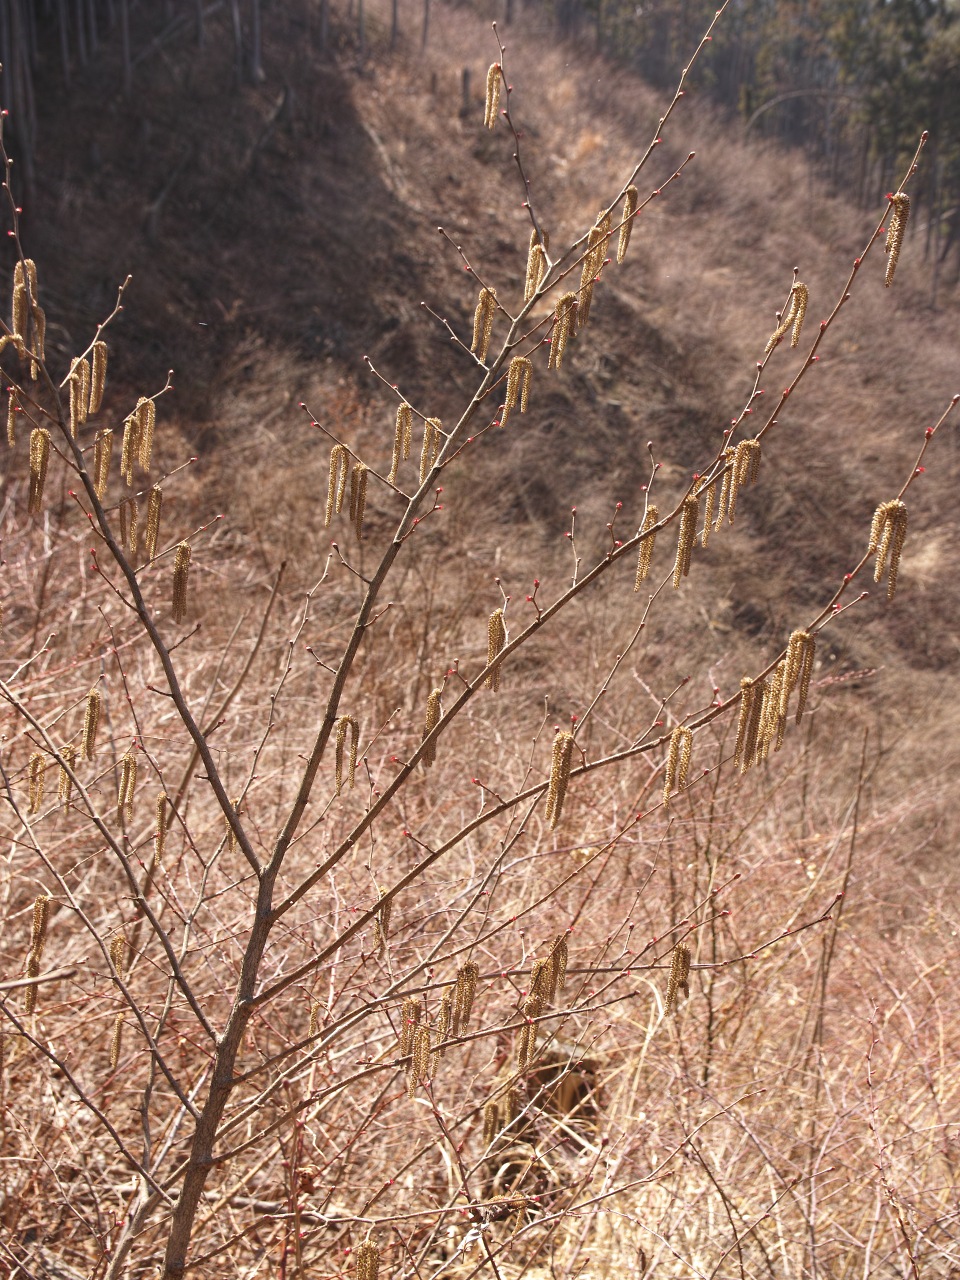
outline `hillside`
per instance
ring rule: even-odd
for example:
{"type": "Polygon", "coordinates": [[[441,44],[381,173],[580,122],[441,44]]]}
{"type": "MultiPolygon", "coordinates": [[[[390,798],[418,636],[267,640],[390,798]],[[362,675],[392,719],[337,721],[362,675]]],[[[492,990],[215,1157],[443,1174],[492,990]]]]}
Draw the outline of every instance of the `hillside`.
{"type": "MultiPolygon", "coordinates": [[[[137,58],[127,100],[115,41],[60,88],[52,36],[38,71],[37,186],[20,227],[47,312],[46,365],[62,378],[131,274],[109,342],[106,396],[71,438],[52,385],[5,353],[16,440],[2,479],[0,863],[0,1255],[31,1277],[389,1280],[642,1280],[957,1276],[955,896],[960,723],[948,694],[960,666],[957,412],[916,457],[960,384],[956,295],[929,311],[922,224],[909,233],[890,289],[878,242],[808,370],[762,439],[762,465],[735,512],[672,582],[695,479],[714,464],[732,421],[746,443],[797,373],[877,223],[822,186],[800,155],[750,143],[699,94],[697,67],[638,181],[642,208],[622,267],[610,241],[588,318],[555,370],[545,348],[560,290],[578,288],[579,265],[530,313],[531,405],[502,423],[503,390],[469,352],[480,281],[517,314],[531,228],[508,128],[484,129],[482,89],[498,44],[475,7],[433,5],[426,50],[406,10],[394,49],[386,0],[336,9],[326,54],[306,21],[318,5],[264,4],[263,82],[236,84],[227,5],[211,5],[202,51],[185,26],[151,45],[145,8],[130,5],[137,58]],[[866,567],[834,618],[829,604],[866,552],[873,514],[907,483],[909,522],[894,600],[866,567]],[[764,350],[797,268],[811,299],[799,346],[764,350]],[[398,394],[416,410],[410,458],[394,457],[398,394]],[[651,493],[663,527],[639,541],[651,493]],[[448,434],[432,461],[427,433],[435,416],[448,434]]],[[[499,30],[526,180],[554,253],[587,234],[654,136],[669,98],[556,34],[532,4],[499,30]]]]}

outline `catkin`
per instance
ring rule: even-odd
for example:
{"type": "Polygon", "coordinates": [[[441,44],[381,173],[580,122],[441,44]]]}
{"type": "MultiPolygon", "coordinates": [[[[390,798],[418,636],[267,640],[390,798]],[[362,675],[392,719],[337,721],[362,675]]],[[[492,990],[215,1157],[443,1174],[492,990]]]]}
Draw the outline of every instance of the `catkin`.
{"type": "Polygon", "coordinates": [[[109,1063],[111,1071],[115,1071],[118,1065],[120,1055],[123,1025],[125,1020],[125,1014],[121,1012],[116,1015],[110,1045],[109,1063]]]}
{"type": "Polygon", "coordinates": [[[732,485],[734,465],[736,450],[734,446],[726,446],[723,451],[722,460],[723,468],[721,486],[714,525],[714,530],[718,531],[721,527],[728,509],[729,497],[732,485]]]}
{"type": "Polygon", "coordinates": [[[16,416],[20,409],[16,388],[11,385],[8,390],[7,433],[7,441],[10,448],[15,447],[16,439],[16,416]]]}
{"type": "Polygon", "coordinates": [[[800,333],[808,304],[809,294],[808,287],[803,282],[795,281],[791,288],[790,300],[787,309],[782,315],[778,325],[768,340],[764,352],[764,358],[778,345],[787,332],[792,328],[791,346],[796,347],[799,342],[800,333]]]}
{"type": "Polygon", "coordinates": [[[191,560],[191,549],[188,542],[184,541],[179,544],[175,555],[173,589],[172,617],[175,623],[179,623],[184,620],[187,610],[187,592],[188,578],[191,560]]]}
{"type": "Polygon", "coordinates": [[[109,953],[111,962],[121,980],[124,974],[127,946],[126,938],[122,929],[113,939],[110,946],[109,953]]]}
{"type": "Polygon", "coordinates": [[[784,678],[781,693],[780,714],[786,718],[789,699],[794,689],[798,688],[798,696],[795,723],[800,723],[807,699],[816,651],[816,639],[814,635],[802,629],[798,629],[791,634],[787,649],[784,678]]]}
{"type": "Polygon", "coordinates": [[[785,732],[786,718],[781,709],[783,686],[787,663],[782,658],[775,668],[771,678],[765,682],[758,729],[756,759],[761,763],[768,758],[772,745],[775,752],[780,750],[785,732]]]}
{"type": "Polygon", "coordinates": [[[481,362],[486,362],[496,308],[496,297],[495,290],[484,287],[480,291],[475,311],[473,335],[471,351],[475,353],[481,362]]]}
{"type": "Polygon", "coordinates": [[[727,500],[727,518],[729,524],[734,525],[737,500],[740,489],[755,483],[758,479],[761,460],[761,445],[759,439],[744,439],[739,442],[735,448],[730,475],[730,482],[727,500]]]}
{"type": "Polygon", "coordinates": [[[131,750],[126,752],[121,759],[120,766],[121,773],[119,782],[117,807],[119,820],[123,821],[125,817],[128,822],[132,818],[134,797],[137,779],[138,767],[136,754],[131,750]]]}
{"type": "Polygon", "coordinates": [[[483,1147],[489,1147],[493,1142],[500,1131],[500,1116],[498,1103],[491,1099],[485,1104],[483,1114],[483,1147]]]}
{"type": "Polygon", "coordinates": [[[137,447],[138,460],[141,471],[146,473],[149,469],[152,453],[155,425],[156,409],[155,402],[151,399],[143,397],[138,400],[135,412],[138,424],[137,447]]]}
{"type": "Polygon", "coordinates": [[[155,861],[158,865],[162,860],[165,849],[165,841],[169,823],[167,813],[168,798],[166,792],[161,792],[158,797],[156,808],[156,824],[154,837],[155,861]]]}
{"type": "Polygon", "coordinates": [[[354,788],[357,761],[358,723],[353,716],[341,716],[336,722],[335,755],[335,777],[336,795],[340,796],[343,784],[345,752],[348,766],[347,776],[350,788],[354,788]],[[349,736],[349,747],[347,751],[347,740],[349,736]]]}
{"type": "Polygon", "coordinates": [[[356,1268],[357,1280],[378,1280],[378,1276],[380,1260],[380,1251],[374,1242],[368,1239],[363,1242],[356,1251],[356,1268]]]}
{"type": "MultiPolygon", "coordinates": [[[[434,689],[428,697],[425,718],[422,741],[426,740],[439,723],[442,714],[441,689],[434,689]]],[[[436,739],[434,738],[425,746],[422,756],[422,760],[425,767],[432,766],[436,758],[436,739]]]]}
{"type": "MultiPolygon", "coordinates": [[[[41,961],[48,927],[50,896],[41,893],[35,900],[32,921],[31,940],[26,969],[26,977],[35,978],[39,976],[41,961]]],[[[25,1007],[27,1015],[31,1015],[35,1012],[38,987],[35,983],[25,989],[25,1007]]]]}
{"type": "Polygon", "coordinates": [[[408,1094],[412,1099],[415,1095],[417,1085],[422,1083],[429,1073],[431,1062],[431,1034],[429,1024],[421,1023],[414,1028],[408,1072],[408,1094]]]}
{"type": "Polygon", "coordinates": [[[349,507],[349,513],[358,541],[362,540],[362,531],[366,500],[368,469],[363,462],[357,460],[351,472],[349,507]]]}
{"type": "Polygon", "coordinates": [[[378,893],[381,904],[374,920],[374,942],[377,953],[382,955],[386,947],[389,931],[393,900],[384,901],[387,891],[383,888],[379,888],[378,893]]]}
{"type": "Polygon", "coordinates": [[[33,752],[29,758],[28,773],[29,786],[28,799],[28,814],[33,815],[39,811],[43,800],[46,763],[44,755],[40,752],[33,752]]]}
{"type": "Polygon", "coordinates": [[[12,308],[11,327],[13,335],[22,342],[26,342],[27,332],[27,317],[29,313],[29,303],[26,288],[23,283],[15,281],[12,296],[12,308]]]}
{"type": "Polygon", "coordinates": [[[566,794],[571,767],[574,739],[573,734],[568,731],[561,730],[556,733],[553,746],[551,769],[548,787],[545,816],[554,830],[559,823],[566,794]]]}
{"type": "Polygon", "coordinates": [[[330,457],[329,472],[328,495],[325,513],[324,528],[329,527],[335,512],[339,514],[342,510],[344,500],[349,459],[348,451],[343,444],[339,443],[333,446],[330,457]]]}
{"type": "Polygon", "coordinates": [[[484,119],[485,127],[491,130],[495,128],[499,109],[501,86],[501,69],[499,64],[493,62],[488,70],[486,81],[485,114],[484,119]]]}
{"type": "Polygon", "coordinates": [[[140,428],[138,415],[134,412],[124,420],[124,429],[121,452],[121,473],[127,485],[132,485],[134,463],[139,455],[139,436],[140,428]]]}
{"type": "Polygon", "coordinates": [[[105,342],[98,340],[93,343],[92,360],[92,374],[91,378],[88,410],[90,414],[96,414],[101,406],[104,391],[107,368],[108,350],[105,342]]]}
{"type": "Polygon", "coordinates": [[[578,329],[583,329],[588,322],[594,284],[605,261],[606,249],[609,238],[610,215],[601,212],[596,225],[589,232],[586,253],[582,265],[580,286],[578,294],[577,325],[578,329]]]}
{"type": "Polygon", "coordinates": [[[535,227],[531,232],[524,288],[524,302],[529,301],[536,293],[546,274],[547,268],[547,261],[546,250],[548,246],[548,236],[543,232],[542,242],[535,227]]]}
{"type": "MultiPolygon", "coordinates": [[[[498,656],[505,646],[507,639],[503,616],[503,610],[498,608],[491,614],[488,624],[488,639],[487,662],[488,667],[495,663],[498,656]]],[[[501,674],[501,665],[498,661],[492,668],[485,680],[486,687],[495,692],[499,691],[501,674]]]]}
{"type": "Polygon", "coordinates": [[[695,543],[697,526],[699,517],[699,494],[693,493],[685,498],[682,505],[680,527],[673,579],[674,588],[679,589],[682,579],[689,574],[692,549],[695,543]]]}
{"type": "Polygon", "coordinates": [[[461,1035],[468,1026],[472,1011],[479,974],[479,967],[475,962],[469,961],[458,969],[453,1000],[452,1030],[455,1037],[461,1035]]]}
{"type": "Polygon", "coordinates": [[[151,490],[148,501],[147,518],[145,537],[145,553],[148,560],[152,560],[156,555],[159,533],[162,508],[162,491],[159,485],[154,485],[151,490]]]}
{"type": "Polygon", "coordinates": [[[567,937],[565,933],[557,935],[551,949],[550,960],[554,990],[561,990],[565,987],[568,959],[568,944],[567,937]]]}
{"type": "Polygon", "coordinates": [[[401,1022],[399,1040],[399,1054],[404,1057],[410,1054],[413,1042],[415,1029],[419,1024],[421,1013],[421,1005],[416,999],[411,997],[405,1000],[401,1008],[401,1022]]]}
{"type": "Polygon", "coordinates": [[[876,553],[874,580],[878,583],[882,581],[884,573],[888,573],[887,599],[892,601],[896,589],[901,555],[907,530],[908,514],[906,506],[899,498],[879,505],[874,515],[870,538],[869,550],[876,553]]]}
{"type": "Polygon", "coordinates": [[[617,263],[621,265],[625,257],[631,236],[639,199],[638,191],[635,185],[629,185],[626,190],[622,215],[617,254],[617,263]]]}
{"type": "Polygon", "coordinates": [[[84,723],[81,744],[81,754],[86,759],[92,761],[95,755],[96,738],[101,712],[101,694],[99,688],[92,688],[87,695],[84,723]]]}
{"type": "Polygon", "coordinates": [[[535,1020],[543,1013],[543,1001],[539,993],[531,991],[524,1001],[523,1006],[523,1014],[526,1021],[520,1032],[517,1049],[518,1068],[523,1071],[534,1058],[535,1054],[538,1026],[535,1020]]]}
{"type": "Polygon", "coordinates": [[[450,1034],[452,1020],[453,1000],[450,988],[447,988],[441,997],[436,1025],[437,1043],[435,1050],[435,1058],[438,1060],[444,1057],[446,1052],[446,1041],[450,1034]]]}
{"type": "Polygon", "coordinates": [[[885,286],[889,287],[893,280],[902,245],[910,210],[910,197],[904,192],[900,191],[891,197],[891,209],[885,245],[885,251],[888,257],[885,275],[885,286]]]}
{"type": "Polygon", "coordinates": [[[516,356],[511,361],[508,372],[505,400],[499,424],[504,426],[511,411],[519,404],[521,413],[525,413],[527,409],[532,372],[532,362],[528,357],[516,356]]]}
{"type": "Polygon", "coordinates": [[[71,363],[70,372],[68,376],[69,386],[69,425],[71,437],[76,439],[79,427],[86,423],[90,396],[91,372],[89,362],[84,358],[74,358],[71,363]]]}
{"type": "Polygon", "coordinates": [[[393,457],[392,464],[388,479],[391,484],[395,483],[401,460],[406,460],[410,454],[412,435],[412,408],[408,403],[404,402],[398,406],[396,418],[393,457]]]}
{"type": "Polygon", "coordinates": [[[428,418],[425,422],[420,464],[420,479],[421,485],[435,464],[440,445],[442,430],[441,420],[437,418],[428,418]]]}
{"type": "Polygon", "coordinates": [[[136,555],[137,539],[139,524],[139,508],[136,500],[133,496],[122,498],[119,507],[120,542],[123,549],[133,555],[136,555]]]}
{"type": "Polygon", "coordinates": [[[747,753],[748,732],[757,690],[753,680],[749,677],[742,677],[740,684],[741,696],[735,749],[733,760],[734,768],[740,768],[743,773],[748,766],[749,760],[747,753]]]}
{"type": "Polygon", "coordinates": [[[113,444],[113,428],[102,428],[96,433],[94,448],[94,470],[93,481],[94,489],[98,499],[102,500],[106,492],[108,483],[110,462],[113,444]]]}
{"type": "Polygon", "coordinates": [[[678,997],[682,995],[685,999],[689,997],[689,975],[691,958],[689,949],[684,943],[677,943],[673,950],[666,1000],[666,1014],[674,1013],[678,1010],[679,1001],[678,997]]]}
{"type": "Polygon", "coordinates": [[[58,800],[65,808],[69,807],[72,793],[73,779],[72,775],[74,770],[77,756],[76,747],[69,743],[63,746],[60,753],[61,758],[58,785],[58,800]]]}
{"type": "Polygon", "coordinates": [[[651,566],[656,534],[654,527],[658,521],[658,508],[654,505],[650,505],[647,509],[640,530],[641,535],[645,535],[640,543],[634,591],[638,593],[643,582],[648,578],[651,566]]]}
{"type": "Polygon", "coordinates": [[[671,735],[665,769],[663,792],[663,805],[668,808],[671,797],[685,786],[687,778],[692,748],[692,731],[683,725],[677,725],[671,735]]]}
{"type": "Polygon", "coordinates": [[[574,292],[566,292],[559,297],[557,301],[550,351],[548,362],[548,368],[560,368],[573,325],[577,296],[574,292]]]}
{"type": "Polygon", "coordinates": [[[45,428],[37,427],[32,430],[30,440],[30,470],[28,512],[32,514],[39,514],[41,510],[49,460],[50,444],[50,432],[45,428]]]}

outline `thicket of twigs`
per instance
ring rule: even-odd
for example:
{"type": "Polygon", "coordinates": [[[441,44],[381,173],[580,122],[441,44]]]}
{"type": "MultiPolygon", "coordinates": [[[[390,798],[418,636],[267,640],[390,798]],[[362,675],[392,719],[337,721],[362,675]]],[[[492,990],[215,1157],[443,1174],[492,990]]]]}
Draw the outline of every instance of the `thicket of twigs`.
{"type": "MultiPolygon", "coordinates": [[[[570,523],[568,560],[540,578],[523,545],[506,548],[501,572],[471,556],[471,496],[464,470],[510,432],[591,344],[595,314],[654,202],[669,202],[685,164],[658,170],[659,143],[682,108],[687,71],[649,146],[572,244],[552,242],[530,197],[527,279],[514,291],[458,246],[477,303],[472,333],[438,322],[474,379],[458,421],[406,400],[402,369],[371,368],[382,394],[375,412],[340,392],[302,410],[301,427],[330,466],[321,494],[262,474],[289,502],[288,567],[262,538],[199,506],[179,439],[163,433],[169,386],[114,393],[108,376],[114,312],[62,369],[46,358],[43,268],[20,240],[13,198],[6,211],[19,253],[3,340],[11,466],[4,516],[2,817],[2,1259],[16,1275],[204,1275],[589,1276],[620,1270],[672,1276],[950,1275],[956,1267],[955,1020],[946,957],[955,946],[947,877],[918,859],[932,837],[933,795],[895,787],[897,768],[848,679],[830,677],[817,656],[851,611],[892,609],[917,476],[935,461],[947,419],[914,424],[915,450],[905,474],[889,475],[871,527],[845,552],[849,566],[748,671],[695,670],[661,687],[683,656],[671,652],[670,618],[749,510],[778,446],[777,424],[845,323],[845,304],[867,273],[895,278],[914,168],[912,163],[848,275],[812,310],[806,283],[785,267],[783,295],[749,393],[693,475],[662,472],[652,445],[646,479],[595,528],[570,523]]],[[[504,51],[489,68],[485,122],[509,152],[524,195],[528,141],[516,130],[504,51]]]]}

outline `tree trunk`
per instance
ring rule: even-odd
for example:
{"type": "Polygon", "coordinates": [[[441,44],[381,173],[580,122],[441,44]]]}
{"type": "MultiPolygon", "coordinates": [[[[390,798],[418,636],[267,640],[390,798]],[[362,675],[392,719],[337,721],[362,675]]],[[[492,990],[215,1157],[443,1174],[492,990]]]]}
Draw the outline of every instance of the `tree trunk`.
{"type": "Polygon", "coordinates": [[[422,29],[421,50],[422,52],[426,50],[428,40],[429,28],[430,0],[424,0],[423,21],[422,29]]]}
{"type": "Polygon", "coordinates": [[[261,0],[251,0],[252,24],[251,41],[252,45],[250,63],[251,80],[254,85],[260,84],[265,77],[262,64],[262,31],[261,0]]]}

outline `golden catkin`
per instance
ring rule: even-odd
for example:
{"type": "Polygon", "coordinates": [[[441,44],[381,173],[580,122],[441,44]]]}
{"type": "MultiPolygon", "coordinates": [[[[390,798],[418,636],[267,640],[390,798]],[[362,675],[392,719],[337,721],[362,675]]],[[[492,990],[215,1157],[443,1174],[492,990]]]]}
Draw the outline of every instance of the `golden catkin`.
{"type": "Polygon", "coordinates": [[[320,1028],[322,1008],[320,1001],[312,999],[310,1003],[310,1017],[308,1029],[308,1038],[313,1039],[318,1033],[320,1028]]]}
{"type": "Polygon", "coordinates": [[[349,513],[358,541],[362,540],[362,532],[366,501],[368,470],[367,466],[361,461],[357,461],[351,472],[349,507],[349,513]]]}
{"type": "Polygon", "coordinates": [[[701,539],[702,548],[707,548],[710,534],[713,528],[713,524],[717,493],[718,478],[716,476],[712,481],[702,481],[697,494],[703,494],[704,503],[703,525],[701,539]]]}
{"type": "MultiPolygon", "coordinates": [[[[442,716],[441,689],[434,689],[428,697],[422,736],[424,742],[436,727],[442,716]]],[[[425,767],[432,766],[436,758],[436,739],[432,739],[426,746],[422,755],[422,760],[425,767]]]]}
{"type": "MultiPolygon", "coordinates": [[[[30,948],[26,968],[26,978],[34,978],[39,976],[48,923],[50,897],[42,893],[35,899],[33,913],[30,948]]],[[[37,985],[31,985],[25,989],[25,1009],[28,1016],[35,1012],[38,989],[37,985]]]]}
{"type": "Polygon", "coordinates": [[[564,933],[557,935],[552,946],[549,959],[552,969],[552,979],[555,991],[565,988],[568,959],[568,944],[567,937],[564,933]]]}
{"type": "Polygon", "coordinates": [[[639,201],[638,189],[633,185],[629,185],[626,190],[622,214],[617,253],[617,263],[621,265],[625,258],[632,232],[635,216],[639,201]]]}
{"type": "Polygon", "coordinates": [[[88,410],[90,414],[96,414],[100,409],[104,392],[108,357],[108,350],[105,342],[98,340],[93,343],[92,358],[92,370],[88,410]]]}
{"type": "Polygon", "coordinates": [[[10,448],[14,448],[16,441],[16,420],[20,407],[16,389],[12,384],[8,389],[7,434],[7,441],[10,448]]]}
{"type": "Polygon", "coordinates": [[[537,959],[532,966],[529,993],[536,993],[544,1004],[549,1003],[554,995],[551,982],[551,967],[547,959],[537,959]]]}
{"type": "Polygon", "coordinates": [[[511,361],[508,372],[505,400],[499,425],[504,426],[511,411],[519,404],[521,413],[525,413],[527,409],[532,372],[532,362],[528,357],[516,356],[511,361]]]}
{"type": "Polygon", "coordinates": [[[419,1025],[422,1008],[419,1002],[414,998],[407,998],[401,1007],[401,1022],[399,1040],[399,1051],[401,1056],[406,1056],[411,1053],[415,1029],[419,1025]]]}
{"type": "Polygon", "coordinates": [[[729,524],[734,525],[737,500],[740,489],[755,483],[758,479],[761,460],[761,445],[759,439],[744,439],[739,442],[735,448],[731,472],[731,479],[727,501],[727,517],[729,524]]]}
{"type": "Polygon", "coordinates": [[[665,808],[669,806],[670,798],[685,786],[687,778],[692,748],[692,731],[683,725],[677,725],[671,735],[665,769],[663,792],[663,803],[665,808]]]}
{"type": "Polygon", "coordinates": [[[791,347],[796,348],[799,343],[800,334],[807,310],[809,295],[808,287],[803,282],[796,282],[793,287],[793,293],[796,300],[792,322],[791,347]]]}
{"type": "Polygon", "coordinates": [[[145,553],[148,559],[152,560],[156,554],[159,535],[162,506],[162,491],[159,485],[154,485],[151,489],[148,501],[147,518],[145,537],[145,553]]]}
{"type": "Polygon", "coordinates": [[[793,329],[791,346],[796,347],[799,341],[800,333],[808,304],[809,295],[808,286],[796,280],[792,286],[788,307],[781,317],[778,325],[768,340],[764,352],[764,358],[779,344],[789,329],[793,329]]]}
{"type": "Polygon", "coordinates": [[[58,800],[65,808],[69,807],[71,799],[73,782],[73,772],[75,767],[77,755],[76,747],[69,743],[63,746],[60,753],[61,759],[58,786],[58,800]]]}
{"type": "Polygon", "coordinates": [[[125,1014],[121,1012],[116,1015],[110,1044],[109,1063],[111,1071],[115,1071],[118,1066],[121,1048],[122,1034],[123,1025],[125,1020],[125,1014]]]}
{"type": "Polygon", "coordinates": [[[565,292],[557,300],[548,364],[548,368],[560,368],[572,330],[577,300],[577,295],[572,292],[565,292]]]}
{"type": "Polygon", "coordinates": [[[92,688],[87,695],[84,722],[81,743],[81,754],[85,759],[93,761],[95,755],[96,737],[100,719],[101,709],[101,694],[99,688],[92,688]]]}
{"type": "Polygon", "coordinates": [[[393,899],[384,901],[387,890],[379,888],[378,893],[381,904],[374,920],[374,941],[375,949],[379,955],[384,952],[389,935],[390,921],[392,911],[393,899]]]}
{"type": "Polygon", "coordinates": [[[343,784],[345,753],[348,767],[347,775],[350,788],[353,789],[355,782],[358,742],[358,722],[353,716],[342,716],[336,721],[335,754],[335,775],[336,795],[340,796],[343,784]],[[347,749],[347,739],[350,745],[347,749]]]}
{"type": "Polygon", "coordinates": [[[524,288],[524,302],[529,301],[535,295],[547,272],[547,260],[546,249],[548,245],[548,238],[544,232],[542,244],[536,229],[531,230],[524,288]]]}
{"type": "Polygon", "coordinates": [[[437,1060],[442,1059],[446,1052],[446,1041],[450,1034],[452,1022],[453,998],[449,988],[443,992],[440,1002],[436,1025],[437,1043],[435,1054],[437,1060]]]}
{"type": "Polygon", "coordinates": [[[473,335],[471,349],[481,362],[486,362],[496,308],[496,291],[483,286],[480,291],[475,311],[473,335]]]}
{"type": "Polygon", "coordinates": [[[335,512],[339,514],[342,510],[345,493],[349,458],[348,451],[343,444],[338,443],[333,446],[330,456],[328,494],[325,512],[324,527],[329,527],[335,512]]]}
{"type": "Polygon", "coordinates": [[[896,269],[910,212],[910,197],[904,192],[900,191],[891,197],[891,207],[885,246],[885,251],[888,257],[885,275],[885,286],[889,287],[892,283],[896,269]]]}
{"type": "Polygon", "coordinates": [[[553,745],[551,769],[547,793],[545,816],[551,827],[555,830],[559,823],[566,794],[571,767],[574,742],[573,733],[561,729],[556,734],[553,745]]]}
{"type": "Polygon", "coordinates": [[[102,500],[107,490],[109,475],[109,469],[113,444],[113,430],[109,428],[101,428],[97,433],[95,438],[94,453],[93,486],[98,499],[102,500]]]}
{"type": "Polygon", "coordinates": [[[742,677],[740,684],[741,697],[735,750],[733,760],[734,766],[744,772],[752,755],[752,749],[748,752],[748,732],[758,689],[750,677],[742,677]]]}
{"type": "Polygon", "coordinates": [[[138,764],[134,751],[130,750],[125,753],[120,762],[120,776],[117,806],[119,820],[131,820],[133,812],[133,807],[138,771],[138,764]]]}
{"type": "Polygon", "coordinates": [[[134,556],[136,552],[139,526],[139,508],[136,500],[133,496],[122,498],[119,507],[119,517],[120,539],[122,548],[134,556]]]}
{"type": "Polygon", "coordinates": [[[432,1047],[430,1026],[425,1023],[420,1023],[415,1028],[413,1034],[408,1072],[408,1093],[411,1098],[415,1096],[417,1085],[422,1083],[429,1073],[431,1062],[431,1053],[432,1047]]]}
{"type": "Polygon", "coordinates": [[[46,762],[44,755],[40,752],[33,752],[29,758],[28,773],[29,786],[28,797],[28,813],[32,815],[37,813],[41,807],[44,793],[44,786],[46,762]]]}
{"type": "Polygon", "coordinates": [[[30,440],[30,467],[28,513],[39,514],[41,510],[49,460],[50,446],[50,432],[45,428],[36,427],[32,430],[30,440]]]}
{"type": "Polygon", "coordinates": [[[666,1014],[677,1012],[679,1004],[679,996],[689,998],[689,978],[691,957],[689,949],[684,943],[677,943],[673,950],[666,1000],[666,1014]]]}
{"type": "Polygon", "coordinates": [[[30,362],[30,373],[33,381],[37,381],[39,372],[39,362],[45,359],[45,343],[46,317],[42,308],[35,304],[32,309],[33,327],[32,358],[30,362]]]}
{"type": "Polygon", "coordinates": [[[734,461],[736,452],[735,446],[726,446],[723,451],[722,462],[723,467],[721,485],[714,524],[714,530],[718,531],[721,527],[727,511],[732,482],[734,461]]]}
{"type": "Polygon", "coordinates": [[[127,950],[127,940],[122,930],[114,936],[109,949],[110,960],[119,977],[123,979],[127,950]]]}
{"type": "Polygon", "coordinates": [[[500,1132],[500,1116],[498,1102],[492,1099],[485,1104],[483,1112],[483,1135],[482,1139],[484,1147],[489,1147],[500,1132]]]}
{"type": "Polygon", "coordinates": [[[656,534],[654,527],[658,521],[658,508],[654,505],[650,505],[647,509],[639,531],[641,535],[645,535],[640,543],[634,589],[635,593],[639,591],[643,582],[648,578],[651,566],[656,534]]]}
{"type": "Polygon", "coordinates": [[[876,553],[874,580],[878,583],[882,581],[884,573],[888,573],[887,599],[892,601],[896,589],[901,555],[907,530],[908,516],[906,505],[898,498],[879,505],[874,515],[870,538],[869,550],[876,553]]]}
{"type": "MultiPolygon", "coordinates": [[[[507,641],[506,631],[504,623],[503,610],[499,608],[492,613],[488,622],[488,638],[487,665],[490,666],[496,662],[497,657],[503,649],[507,641]]],[[[495,692],[499,690],[501,674],[501,664],[497,662],[485,679],[486,686],[495,692]]]]}
{"type": "Polygon", "coordinates": [[[79,358],[74,358],[71,363],[71,368],[68,378],[69,410],[69,428],[71,437],[76,440],[79,428],[83,420],[81,415],[88,402],[83,400],[82,393],[80,366],[81,362],[79,358]]]}
{"type": "Polygon", "coordinates": [[[588,234],[587,247],[582,265],[580,285],[578,293],[577,324],[578,329],[583,329],[588,322],[594,285],[605,260],[606,249],[609,238],[609,214],[600,213],[597,223],[588,234]]]}
{"type": "Polygon", "coordinates": [[[678,544],[673,579],[673,587],[678,590],[683,578],[689,574],[692,549],[696,539],[696,533],[699,516],[699,495],[693,492],[685,498],[682,505],[678,544]]]}
{"type": "Polygon", "coordinates": [[[495,128],[499,109],[502,75],[500,65],[494,62],[488,69],[486,81],[485,112],[484,121],[485,127],[491,130],[495,128]]]}
{"type": "Polygon", "coordinates": [[[368,1239],[359,1246],[356,1253],[356,1272],[357,1280],[378,1280],[380,1260],[380,1251],[374,1242],[368,1239]]]}
{"type": "Polygon", "coordinates": [[[531,1062],[535,1055],[538,1028],[536,1020],[543,1012],[543,1000],[539,993],[531,991],[524,1001],[522,1009],[526,1024],[521,1029],[517,1049],[518,1068],[523,1071],[531,1062]]]}
{"type": "Polygon", "coordinates": [[[472,1011],[479,974],[479,966],[470,960],[458,969],[454,993],[452,1027],[454,1036],[460,1036],[468,1026],[472,1011]]]}
{"type": "Polygon", "coordinates": [[[515,1121],[521,1110],[519,1092],[516,1087],[512,1087],[507,1090],[503,1096],[503,1116],[505,1125],[510,1125],[515,1121]]]}
{"type": "Polygon", "coordinates": [[[121,456],[121,473],[127,485],[132,485],[134,463],[139,455],[139,422],[137,414],[132,414],[124,420],[124,431],[122,439],[121,456]]]}
{"type": "Polygon", "coordinates": [[[169,822],[167,814],[168,798],[166,792],[161,792],[158,797],[156,808],[156,822],[154,838],[155,860],[158,865],[162,861],[165,849],[165,843],[169,822]]]}
{"type": "Polygon", "coordinates": [[[782,746],[785,731],[786,718],[781,709],[783,687],[786,670],[786,660],[781,659],[769,680],[765,682],[758,727],[756,759],[761,763],[767,759],[772,745],[775,752],[782,746]]]}
{"type": "Polygon", "coordinates": [[[155,427],[156,409],[154,400],[142,396],[138,401],[135,411],[138,423],[137,450],[139,466],[143,472],[148,472],[152,454],[155,427]]]}
{"type": "Polygon", "coordinates": [[[391,484],[395,483],[401,460],[406,460],[410,454],[412,435],[412,408],[408,403],[404,402],[398,406],[396,418],[393,457],[391,468],[388,479],[391,484]]]}
{"type": "Polygon", "coordinates": [[[11,325],[12,333],[23,342],[26,342],[28,325],[27,319],[29,312],[29,302],[26,288],[23,283],[15,281],[12,296],[12,310],[11,325]]]}
{"type": "Polygon", "coordinates": [[[442,434],[442,424],[439,418],[428,418],[425,422],[420,464],[420,480],[422,484],[434,466],[439,451],[442,434]]]}
{"type": "Polygon", "coordinates": [[[786,718],[789,699],[794,689],[798,689],[798,698],[795,723],[799,724],[806,704],[815,656],[816,640],[814,635],[801,628],[791,634],[788,644],[785,665],[784,677],[781,690],[780,714],[786,718]]]}
{"type": "Polygon", "coordinates": [[[175,555],[173,589],[172,615],[174,623],[181,623],[187,615],[187,591],[189,571],[191,562],[191,549],[188,542],[184,541],[179,544],[175,555]]]}

